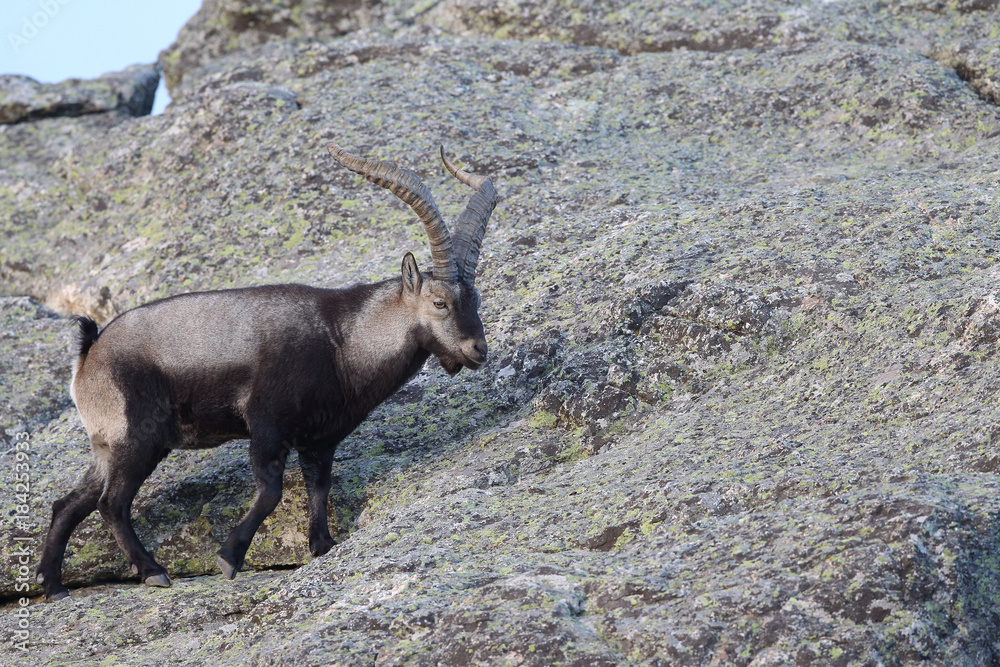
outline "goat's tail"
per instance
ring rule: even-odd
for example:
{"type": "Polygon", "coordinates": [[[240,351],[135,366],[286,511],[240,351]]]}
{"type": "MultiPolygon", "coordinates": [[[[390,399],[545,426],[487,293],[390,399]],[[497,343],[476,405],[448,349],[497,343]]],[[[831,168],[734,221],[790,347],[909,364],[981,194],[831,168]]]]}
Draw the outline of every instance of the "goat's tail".
{"type": "Polygon", "coordinates": [[[82,357],[87,354],[93,344],[99,337],[100,331],[96,322],[92,319],[81,316],[77,316],[72,319],[79,326],[78,337],[79,353],[82,357]]]}
{"type": "Polygon", "coordinates": [[[79,329],[77,333],[77,341],[79,348],[79,354],[74,365],[71,383],[70,384],[70,394],[74,402],[77,402],[75,387],[77,376],[84,364],[88,353],[94,342],[98,339],[100,332],[98,325],[93,319],[81,316],[77,316],[73,318],[74,323],[78,325],[79,329]]]}

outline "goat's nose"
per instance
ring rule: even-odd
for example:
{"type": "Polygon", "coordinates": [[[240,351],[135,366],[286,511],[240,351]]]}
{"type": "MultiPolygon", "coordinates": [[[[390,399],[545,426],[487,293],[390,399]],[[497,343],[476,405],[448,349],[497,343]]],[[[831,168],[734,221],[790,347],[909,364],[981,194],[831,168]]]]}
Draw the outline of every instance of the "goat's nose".
{"type": "Polygon", "coordinates": [[[475,351],[481,355],[483,362],[487,358],[487,354],[488,350],[486,342],[484,341],[477,341],[474,345],[475,351]]]}

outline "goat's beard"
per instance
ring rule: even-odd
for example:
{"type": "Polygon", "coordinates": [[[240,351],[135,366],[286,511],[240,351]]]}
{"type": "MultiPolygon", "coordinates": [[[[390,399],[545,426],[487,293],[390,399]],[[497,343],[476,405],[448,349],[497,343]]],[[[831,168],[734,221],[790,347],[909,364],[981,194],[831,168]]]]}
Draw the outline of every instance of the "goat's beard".
{"type": "Polygon", "coordinates": [[[443,369],[452,377],[462,370],[463,364],[460,362],[453,359],[439,358],[439,361],[443,369]]]}

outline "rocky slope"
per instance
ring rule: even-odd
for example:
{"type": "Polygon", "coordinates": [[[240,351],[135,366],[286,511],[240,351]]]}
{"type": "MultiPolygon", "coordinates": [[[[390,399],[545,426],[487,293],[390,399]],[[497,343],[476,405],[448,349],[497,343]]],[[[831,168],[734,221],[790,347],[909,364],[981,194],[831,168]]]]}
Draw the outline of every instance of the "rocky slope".
{"type": "MultiPolygon", "coordinates": [[[[324,558],[307,558],[304,492],[294,463],[286,476],[284,500],[247,554],[251,570],[228,583],[215,572],[213,552],[251,498],[244,443],[168,457],[140,493],[135,510],[140,535],[176,578],[172,589],[150,591],[131,581],[126,563],[96,515],[77,530],[65,570],[74,598],[30,608],[31,654],[4,645],[3,660],[50,664],[682,664],[977,665],[1000,661],[1000,500],[998,496],[1000,164],[996,1],[927,2],[577,3],[489,0],[263,3],[209,0],[160,60],[174,100],[163,116],[134,118],[119,111],[0,124],[0,284],[7,298],[0,309],[0,418],[8,431],[0,465],[14,471],[13,434],[28,430],[33,450],[28,522],[3,533],[7,555],[18,537],[43,537],[50,505],[84,469],[90,452],[64,390],[72,358],[69,325],[54,313],[84,312],[103,321],[140,302],[181,291],[283,281],[335,286],[393,275],[407,249],[429,266],[423,232],[403,204],[333,164],[325,141],[413,168],[425,178],[447,217],[460,211],[467,195],[437,164],[436,147],[443,142],[466,168],[492,174],[502,196],[484,245],[478,280],[492,359],[482,371],[449,378],[432,363],[339,449],[330,511],[341,543],[324,558]]],[[[9,556],[0,569],[0,590],[14,604],[18,564],[9,556]]],[[[19,514],[14,484],[0,488],[5,518],[19,514]]],[[[19,627],[12,605],[0,617],[5,638],[19,627]]]]}

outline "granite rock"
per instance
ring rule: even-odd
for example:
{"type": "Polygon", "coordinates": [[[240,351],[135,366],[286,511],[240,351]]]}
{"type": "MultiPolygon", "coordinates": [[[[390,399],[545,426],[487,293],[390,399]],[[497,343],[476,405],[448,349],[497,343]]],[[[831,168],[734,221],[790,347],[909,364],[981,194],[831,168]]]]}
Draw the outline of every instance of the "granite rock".
{"type": "MultiPolygon", "coordinates": [[[[449,378],[433,362],[338,448],[331,505],[339,545],[312,561],[304,548],[305,503],[295,466],[285,478],[286,499],[248,552],[251,568],[229,583],[215,572],[210,555],[250,500],[250,476],[241,443],[168,457],[135,502],[141,536],[176,578],[170,590],[138,586],[98,517],[89,519],[74,538],[67,572],[76,589],[67,601],[29,607],[32,664],[109,661],[140,665],[498,664],[825,665],[989,664],[999,660],[1000,559],[999,430],[1000,112],[989,87],[997,2],[754,2],[729,11],[716,3],[663,3],[649,10],[627,3],[447,0],[441,3],[322,5],[347,17],[320,30],[300,3],[275,3],[236,39],[205,19],[245,5],[208,4],[175,44],[174,101],[161,117],[55,117],[0,127],[0,284],[4,293],[105,320],[124,309],[177,292],[281,281],[337,286],[394,275],[406,250],[428,264],[424,234],[404,204],[333,164],[325,142],[404,165],[422,175],[448,219],[463,209],[467,194],[437,165],[441,143],[468,169],[491,174],[502,196],[483,245],[477,281],[492,359],[481,371],[449,378]],[[218,30],[199,53],[196,35],[218,30]]],[[[7,385],[33,447],[30,519],[14,536],[41,540],[51,503],[83,471],[89,454],[77,416],[56,393],[30,408],[32,372],[7,385]]],[[[17,566],[9,558],[0,587],[13,601],[0,616],[5,637],[17,629],[17,566]]],[[[35,339],[25,315],[14,329],[21,350],[35,339]]],[[[6,516],[18,513],[13,487],[0,492],[6,516]]],[[[45,348],[46,365],[68,364],[65,351],[45,348]]]]}

